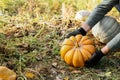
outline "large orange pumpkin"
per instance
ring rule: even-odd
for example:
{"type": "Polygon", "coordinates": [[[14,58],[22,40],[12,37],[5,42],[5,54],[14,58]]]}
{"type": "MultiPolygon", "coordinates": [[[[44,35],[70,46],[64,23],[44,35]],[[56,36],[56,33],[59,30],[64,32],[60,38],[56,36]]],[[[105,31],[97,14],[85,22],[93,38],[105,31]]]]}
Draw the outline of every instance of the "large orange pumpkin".
{"type": "Polygon", "coordinates": [[[87,61],[95,51],[94,42],[87,36],[77,35],[75,36],[71,36],[70,38],[66,38],[63,43],[60,51],[61,58],[69,65],[76,67],[83,67],[86,60],[87,61]]]}

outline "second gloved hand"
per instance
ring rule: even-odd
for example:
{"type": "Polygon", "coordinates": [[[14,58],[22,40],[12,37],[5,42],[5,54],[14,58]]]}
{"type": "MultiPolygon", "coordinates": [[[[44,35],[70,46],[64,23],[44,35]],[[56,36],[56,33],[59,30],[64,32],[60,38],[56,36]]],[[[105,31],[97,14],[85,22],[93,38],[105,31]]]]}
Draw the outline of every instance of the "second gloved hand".
{"type": "Polygon", "coordinates": [[[96,65],[104,55],[100,49],[99,51],[97,51],[94,53],[93,54],[89,60],[85,62],[85,66],[88,67],[92,67],[96,65]]]}
{"type": "Polygon", "coordinates": [[[65,37],[68,38],[71,36],[77,36],[75,35],[80,34],[84,36],[85,34],[86,36],[86,32],[82,27],[70,33],[65,37]]]}

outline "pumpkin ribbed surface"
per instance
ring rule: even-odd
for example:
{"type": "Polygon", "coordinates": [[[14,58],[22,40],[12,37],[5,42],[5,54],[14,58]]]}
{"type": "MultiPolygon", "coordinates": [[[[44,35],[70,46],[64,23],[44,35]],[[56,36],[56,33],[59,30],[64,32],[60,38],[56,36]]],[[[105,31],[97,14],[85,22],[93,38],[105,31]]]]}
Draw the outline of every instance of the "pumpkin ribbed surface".
{"type": "Polygon", "coordinates": [[[70,38],[66,38],[63,42],[60,52],[61,58],[69,65],[76,67],[83,67],[86,60],[87,61],[95,51],[94,42],[87,36],[77,35],[75,36],[71,36],[70,38]]]}

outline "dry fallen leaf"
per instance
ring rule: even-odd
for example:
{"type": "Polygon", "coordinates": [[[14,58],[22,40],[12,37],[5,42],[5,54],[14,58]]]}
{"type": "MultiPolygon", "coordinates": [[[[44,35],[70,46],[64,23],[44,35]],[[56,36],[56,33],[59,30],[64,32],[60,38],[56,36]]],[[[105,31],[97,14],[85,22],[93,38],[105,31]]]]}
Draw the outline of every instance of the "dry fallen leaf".
{"type": "Polygon", "coordinates": [[[6,67],[2,66],[0,66],[0,80],[16,80],[16,76],[17,76],[15,72],[11,70],[6,67]]]}
{"type": "Polygon", "coordinates": [[[57,67],[58,63],[57,62],[53,62],[52,65],[53,67],[57,67]]]}
{"type": "Polygon", "coordinates": [[[25,75],[27,78],[33,78],[35,75],[31,72],[26,72],[25,75]]]}
{"type": "Polygon", "coordinates": [[[64,80],[69,80],[68,76],[63,79],[64,80]]]}
{"type": "Polygon", "coordinates": [[[74,70],[70,73],[77,74],[82,72],[78,70],[74,70]]]}

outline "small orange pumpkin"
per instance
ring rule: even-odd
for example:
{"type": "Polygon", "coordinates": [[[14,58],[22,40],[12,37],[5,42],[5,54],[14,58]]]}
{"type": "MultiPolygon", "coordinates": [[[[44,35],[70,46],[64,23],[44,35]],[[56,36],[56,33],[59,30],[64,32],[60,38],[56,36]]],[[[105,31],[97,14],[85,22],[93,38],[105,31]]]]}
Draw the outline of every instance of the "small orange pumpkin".
{"type": "Polygon", "coordinates": [[[61,58],[69,65],[76,67],[83,67],[86,60],[87,61],[95,51],[94,42],[87,36],[83,36],[79,34],[79,35],[69,37],[71,38],[66,38],[63,42],[60,52],[61,58]]]}
{"type": "Polygon", "coordinates": [[[0,80],[16,80],[17,76],[17,74],[15,72],[4,66],[0,66],[0,80]]]}

